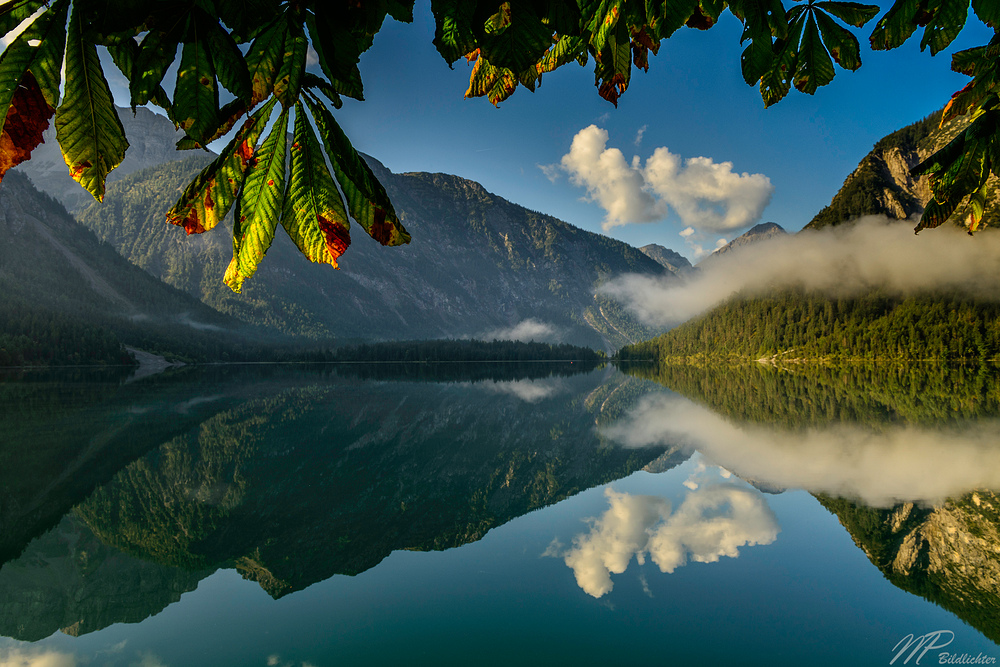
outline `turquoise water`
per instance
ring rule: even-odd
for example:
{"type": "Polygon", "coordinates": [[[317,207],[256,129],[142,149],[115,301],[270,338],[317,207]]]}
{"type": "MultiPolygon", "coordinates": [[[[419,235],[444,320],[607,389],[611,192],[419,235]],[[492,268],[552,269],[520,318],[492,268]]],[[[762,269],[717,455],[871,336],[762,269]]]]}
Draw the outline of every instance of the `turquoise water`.
{"type": "MultiPolygon", "coordinates": [[[[0,665],[235,665],[474,664],[889,665],[902,638],[941,630],[954,635],[948,647],[931,649],[918,664],[938,664],[940,652],[1000,657],[1000,648],[989,639],[997,590],[990,563],[971,560],[991,551],[996,528],[988,489],[950,513],[926,514],[925,522],[947,517],[962,544],[946,577],[921,564],[930,575],[889,582],[829,508],[839,489],[853,503],[841,515],[873,516],[934,511],[990,477],[990,428],[970,423],[938,440],[970,465],[932,460],[932,471],[910,485],[913,498],[899,498],[898,481],[885,474],[911,459],[898,443],[910,442],[932,458],[935,429],[902,425],[860,439],[855,424],[797,432],[802,451],[788,451],[790,432],[736,423],[657,385],[601,368],[588,374],[470,382],[399,382],[320,374],[162,379],[140,391],[127,385],[46,404],[49,437],[72,431],[73,443],[38,448],[78,462],[75,475],[96,469],[98,478],[66,490],[55,457],[41,467],[40,483],[65,497],[45,501],[8,483],[0,515],[26,537],[0,571],[0,665]],[[142,413],[140,403],[174,411],[175,421],[144,433],[151,443],[132,452],[112,476],[83,454],[133,424],[121,415],[142,413]],[[70,511],[50,529],[25,509],[29,497],[70,511]],[[82,434],[71,418],[82,411],[93,425],[82,434]],[[809,467],[825,448],[837,454],[824,464],[809,467]],[[954,610],[956,598],[979,600],[976,607],[954,610]],[[886,478],[883,491],[868,476],[886,478]]],[[[870,550],[899,548],[864,534],[860,542],[870,550]]],[[[33,415],[26,407],[14,416],[27,435],[33,415]]],[[[894,664],[915,664],[919,653],[901,655],[894,664]]],[[[30,403],[39,406],[37,382],[30,403]]]]}

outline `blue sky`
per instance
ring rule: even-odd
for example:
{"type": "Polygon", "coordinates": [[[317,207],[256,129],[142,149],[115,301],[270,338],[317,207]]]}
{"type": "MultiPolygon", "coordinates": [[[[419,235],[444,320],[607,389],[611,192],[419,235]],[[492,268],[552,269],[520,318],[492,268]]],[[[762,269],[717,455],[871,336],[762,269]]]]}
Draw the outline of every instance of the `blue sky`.
{"type": "MultiPolygon", "coordinates": [[[[592,124],[607,132],[607,148],[619,148],[626,163],[636,154],[643,163],[661,146],[682,160],[704,156],[714,163],[731,162],[733,173],[762,174],[774,189],[759,221],[775,221],[790,231],[799,230],[836,193],[845,178],[879,138],[940,108],[968,79],[949,70],[951,52],[986,43],[992,33],[970,14],[969,25],[950,50],[935,57],[919,51],[919,32],[903,47],[891,52],[872,52],[865,47],[874,20],[861,33],[863,67],[854,73],[838,69],[835,81],[811,97],[793,90],[784,101],[766,110],[756,89],[744,84],[739,67],[741,25],[727,12],[719,25],[707,32],[682,29],[663,44],[648,73],[636,72],[617,109],[596,95],[592,66],[569,65],[546,75],[535,94],[522,87],[496,109],[484,99],[463,99],[471,67],[460,60],[451,71],[433,47],[433,22],[428,3],[417,2],[413,25],[388,20],[361,62],[366,102],[348,101],[336,115],[357,148],[377,158],[394,172],[429,171],[452,173],[478,181],[495,194],[592,231],[601,231],[608,212],[596,201],[585,201],[587,189],[572,183],[566,170],[554,169],[557,178],[552,182],[539,166],[558,165],[579,132],[592,124]]],[[[718,238],[733,238],[754,223],[728,230],[700,230],[687,241],[679,235],[688,225],[670,205],[647,213],[646,218],[666,213],[651,223],[617,225],[603,232],[632,244],[659,243],[694,258],[694,242],[711,251],[718,238]]]]}

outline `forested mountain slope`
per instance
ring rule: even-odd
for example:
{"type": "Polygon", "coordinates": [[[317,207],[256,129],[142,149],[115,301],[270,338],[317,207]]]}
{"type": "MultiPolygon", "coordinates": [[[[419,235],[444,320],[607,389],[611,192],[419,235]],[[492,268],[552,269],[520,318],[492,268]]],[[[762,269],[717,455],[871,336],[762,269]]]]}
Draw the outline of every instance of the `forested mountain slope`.
{"type": "Polygon", "coordinates": [[[570,343],[609,349],[653,334],[614,302],[596,294],[597,286],[625,272],[661,276],[669,270],[631,246],[520,207],[486,191],[480,184],[455,176],[423,173],[394,174],[368,158],[414,241],[400,248],[382,248],[355,226],[350,249],[340,260],[341,270],[308,263],[280,230],[265,262],[239,295],[231,292],[221,281],[233,249],[228,224],[203,235],[186,237],[181,229],[164,224],[164,212],[175,202],[179,191],[208,160],[199,155],[141,171],[109,186],[104,203],[91,206],[80,215],[81,222],[139,266],[219,310],[250,323],[315,338],[424,339],[443,337],[516,338],[570,343]]]}
{"type": "MultiPolygon", "coordinates": [[[[765,290],[748,290],[735,295],[713,309],[657,338],[623,350],[624,358],[761,358],[776,361],[803,360],[914,360],[931,359],[953,363],[982,362],[1000,357],[1000,304],[984,288],[977,296],[959,295],[952,289],[888,293],[874,287],[864,292],[834,296],[776,284],[765,290]]],[[[914,179],[908,170],[955,135],[968,120],[956,119],[939,128],[937,124],[938,113],[895,132],[880,140],[854,171],[831,202],[803,229],[803,236],[825,228],[847,225],[865,215],[881,215],[897,219],[911,219],[899,225],[912,226],[931,195],[926,178],[914,179]]],[[[934,229],[920,235],[932,244],[934,229]]],[[[729,255],[714,260],[724,261],[729,255]]]]}
{"type": "Polygon", "coordinates": [[[26,177],[13,171],[4,179],[0,192],[0,318],[0,366],[81,363],[120,363],[127,360],[121,349],[122,343],[164,351],[192,351],[215,345],[211,339],[220,332],[246,328],[241,323],[223,315],[135,267],[73,219],[58,202],[34,189],[26,177]]]}

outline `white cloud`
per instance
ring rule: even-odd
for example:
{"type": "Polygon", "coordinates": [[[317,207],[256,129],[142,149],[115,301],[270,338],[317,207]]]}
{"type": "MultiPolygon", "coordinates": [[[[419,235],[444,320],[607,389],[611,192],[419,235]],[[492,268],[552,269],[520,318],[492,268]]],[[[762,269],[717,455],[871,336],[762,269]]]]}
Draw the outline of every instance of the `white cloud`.
{"type": "Polygon", "coordinates": [[[623,573],[634,556],[638,558],[641,565],[649,538],[649,529],[667,517],[670,511],[670,503],[665,499],[653,496],[635,496],[608,488],[605,492],[611,507],[598,519],[594,519],[589,533],[579,535],[574,538],[572,548],[563,555],[565,563],[572,569],[579,587],[593,597],[600,597],[612,590],[613,584],[610,575],[623,573]]]}
{"type": "Polygon", "coordinates": [[[75,667],[78,663],[74,655],[50,650],[46,651],[24,650],[15,648],[7,651],[0,651],[0,667],[75,667]]]}
{"type": "Polygon", "coordinates": [[[319,59],[318,54],[310,43],[307,48],[306,61],[306,67],[313,67],[319,64],[319,59]]]}
{"type": "Polygon", "coordinates": [[[588,200],[597,202],[607,213],[604,224],[605,229],[635,222],[651,222],[665,218],[666,208],[657,202],[651,194],[645,191],[645,179],[635,163],[629,164],[619,149],[606,147],[609,133],[593,124],[577,133],[572,142],[570,150],[561,160],[561,166],[570,176],[571,183],[586,188],[588,200]]]}
{"type": "MultiPolygon", "coordinates": [[[[569,174],[571,182],[586,189],[588,200],[597,202],[606,212],[604,229],[631,223],[652,222],[665,219],[671,208],[686,226],[701,230],[724,231],[746,227],[756,222],[770,201],[774,189],[768,178],[761,174],[734,173],[732,162],[716,163],[708,157],[695,157],[684,160],[664,147],[657,148],[642,167],[638,155],[627,161],[619,148],[607,148],[608,132],[592,124],[577,133],[567,154],[562,157],[561,168],[569,174]]],[[[637,133],[635,145],[641,142],[645,127],[637,133]]]]}
{"type": "Polygon", "coordinates": [[[733,173],[733,164],[729,162],[716,163],[705,157],[694,157],[684,161],[664,147],[656,149],[646,163],[644,175],[651,191],[672,207],[686,225],[708,231],[720,231],[744,228],[757,222],[770,200],[774,189],[767,177],[761,174],[733,173]]]}
{"type": "Polygon", "coordinates": [[[977,488],[1000,490],[1000,429],[997,420],[983,420],[967,426],[935,429],[912,426],[890,426],[877,431],[852,424],[804,430],[784,430],[749,424],[736,425],[705,408],[675,395],[660,394],[644,398],[626,418],[604,430],[604,434],[627,446],[647,446],[655,443],[677,445],[700,452],[712,462],[743,477],[781,488],[802,488],[810,492],[856,499],[875,507],[890,507],[905,501],[934,505],[977,488]]]}
{"type": "Polygon", "coordinates": [[[715,246],[716,250],[720,249],[725,246],[728,242],[726,238],[720,238],[716,240],[715,246]]]}
{"type": "Polygon", "coordinates": [[[526,403],[535,403],[553,396],[563,391],[565,388],[561,380],[556,378],[544,378],[546,379],[507,381],[500,381],[480,384],[479,386],[488,391],[515,396],[526,403]]]}
{"type": "Polygon", "coordinates": [[[534,341],[541,342],[556,339],[558,332],[553,325],[533,318],[527,318],[511,328],[497,329],[483,333],[480,337],[485,340],[506,340],[527,342],[534,341]]]}
{"type": "MultiPolygon", "coordinates": [[[[589,595],[598,598],[613,590],[612,574],[623,574],[634,557],[641,566],[647,554],[662,571],[670,573],[690,560],[698,562],[714,562],[724,556],[737,558],[739,546],[772,543],[779,531],[776,518],[759,492],[731,484],[714,482],[688,493],[678,509],[672,515],[670,501],[656,496],[635,496],[606,489],[609,508],[601,517],[591,520],[590,532],[575,536],[571,549],[558,554],[555,541],[544,554],[561,556],[574,573],[578,585],[589,595]]],[[[644,591],[649,594],[648,583],[642,580],[644,591]]]]}
{"type": "Polygon", "coordinates": [[[553,183],[559,178],[560,172],[560,165],[552,164],[547,165],[537,164],[536,166],[540,169],[549,181],[553,183]]]}
{"type": "Polygon", "coordinates": [[[676,512],[652,534],[648,546],[651,559],[663,572],[670,573],[690,560],[705,563],[716,562],[722,557],[737,558],[741,546],[765,545],[774,542],[780,529],[775,515],[758,491],[726,483],[703,486],[688,494],[676,512]]]}
{"type": "Polygon", "coordinates": [[[688,227],[678,233],[681,237],[686,239],[693,235],[695,231],[692,227],[688,227]]]}
{"type": "Polygon", "coordinates": [[[912,222],[889,221],[883,217],[870,216],[848,226],[830,227],[820,231],[806,230],[798,234],[777,236],[711,263],[685,281],[652,279],[628,274],[605,285],[601,292],[622,302],[647,324],[654,326],[676,325],[710,308],[740,290],[749,291],[785,287],[800,287],[839,297],[848,297],[877,287],[898,296],[942,287],[993,301],[1000,299],[1000,234],[985,232],[972,238],[958,229],[942,228],[913,235],[912,222]]]}
{"type": "Polygon", "coordinates": [[[635,147],[641,145],[642,140],[645,133],[648,128],[648,125],[644,125],[639,128],[636,134],[634,141],[635,147]]]}

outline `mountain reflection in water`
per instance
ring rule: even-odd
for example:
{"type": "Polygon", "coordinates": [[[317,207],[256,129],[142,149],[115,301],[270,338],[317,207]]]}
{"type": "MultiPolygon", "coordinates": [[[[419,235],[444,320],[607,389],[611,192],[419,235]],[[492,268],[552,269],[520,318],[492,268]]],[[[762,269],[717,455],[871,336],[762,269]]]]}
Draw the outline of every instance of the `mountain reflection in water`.
{"type": "MultiPolygon", "coordinates": [[[[592,643],[606,625],[627,645],[674,650],[682,664],[707,659],[771,665],[764,647],[780,646],[800,664],[839,664],[817,656],[805,638],[821,620],[849,651],[864,646],[866,664],[885,664],[882,655],[918,621],[955,630],[964,626],[919,598],[933,601],[995,642],[1000,636],[1000,498],[1000,451],[995,434],[1000,412],[1000,382],[991,371],[830,370],[646,368],[626,376],[607,366],[458,367],[350,365],[312,369],[188,369],[123,385],[120,379],[1,382],[0,423],[10,436],[0,447],[0,666],[49,659],[55,664],[132,664],[154,654],[161,664],[265,664],[272,654],[283,664],[347,662],[382,664],[417,657],[416,663],[459,662],[458,643],[479,646],[499,628],[513,627],[538,641],[496,650],[486,662],[502,664],[544,654],[582,661],[612,658],[592,643]],[[191,621],[186,644],[140,638],[200,617],[199,608],[215,608],[232,643],[222,644],[212,623],[191,621]],[[715,633],[740,634],[745,653],[719,653],[715,633]],[[868,610],[892,608],[899,618],[871,623],[868,610]],[[303,632],[315,625],[327,639],[317,644],[303,632]],[[286,643],[263,647],[271,627],[286,643]],[[439,657],[445,627],[453,653],[439,657]],[[235,589],[233,571],[256,584],[235,589]],[[425,652],[412,654],[398,633],[425,652]]],[[[989,646],[962,634],[966,646],[989,646]]]]}

